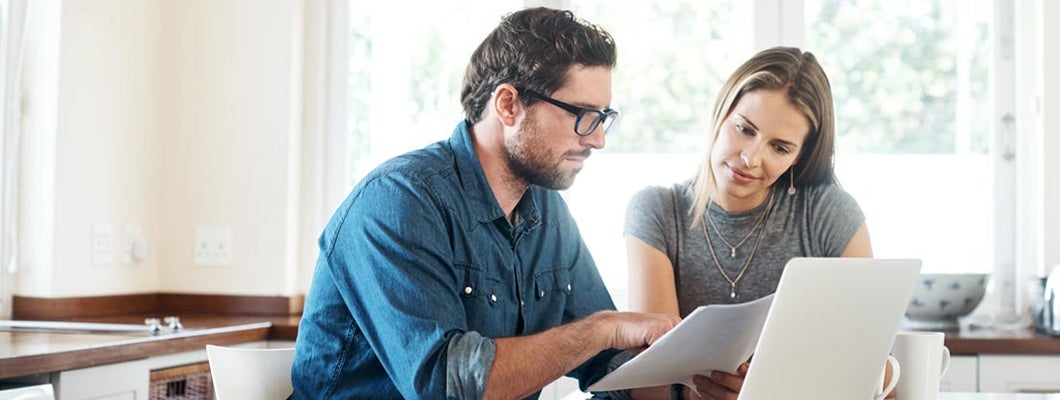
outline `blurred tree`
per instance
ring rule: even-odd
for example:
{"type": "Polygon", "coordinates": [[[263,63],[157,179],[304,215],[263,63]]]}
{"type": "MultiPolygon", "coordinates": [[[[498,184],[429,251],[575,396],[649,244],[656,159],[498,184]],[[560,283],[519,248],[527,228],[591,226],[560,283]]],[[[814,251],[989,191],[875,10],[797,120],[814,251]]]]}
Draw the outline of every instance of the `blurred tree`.
{"type": "MultiPolygon", "coordinates": [[[[970,20],[972,37],[964,39],[976,44],[968,61],[968,81],[958,81],[958,47],[957,24],[966,21],[959,21],[958,7],[970,7],[984,4],[953,1],[820,0],[807,2],[807,49],[816,54],[830,77],[836,104],[838,143],[842,151],[861,153],[949,154],[961,152],[957,145],[957,135],[966,135],[970,142],[970,153],[985,154],[989,151],[989,125],[986,120],[989,61],[988,20],[970,20]],[[967,84],[971,108],[967,112],[969,132],[958,132],[958,100],[959,84],[967,84]]],[[[966,13],[959,16],[967,18],[976,15],[966,13]]]]}
{"type": "Polygon", "coordinates": [[[346,187],[353,187],[358,179],[366,173],[369,166],[364,165],[370,150],[370,124],[369,101],[371,90],[370,59],[372,48],[371,30],[369,14],[361,12],[351,12],[350,17],[350,35],[348,39],[348,55],[350,62],[347,63],[347,108],[346,119],[347,133],[345,137],[346,163],[349,171],[346,175],[346,187]]]}

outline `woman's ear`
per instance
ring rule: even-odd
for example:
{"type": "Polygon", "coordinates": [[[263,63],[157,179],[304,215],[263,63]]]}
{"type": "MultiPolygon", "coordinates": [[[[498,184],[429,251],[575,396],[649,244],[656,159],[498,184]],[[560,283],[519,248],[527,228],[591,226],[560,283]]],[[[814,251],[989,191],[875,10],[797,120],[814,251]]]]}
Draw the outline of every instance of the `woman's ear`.
{"type": "Polygon", "coordinates": [[[499,121],[505,126],[513,127],[516,123],[518,115],[523,111],[523,106],[519,99],[519,92],[511,85],[506,83],[498,86],[495,90],[491,99],[491,105],[499,121]]]}

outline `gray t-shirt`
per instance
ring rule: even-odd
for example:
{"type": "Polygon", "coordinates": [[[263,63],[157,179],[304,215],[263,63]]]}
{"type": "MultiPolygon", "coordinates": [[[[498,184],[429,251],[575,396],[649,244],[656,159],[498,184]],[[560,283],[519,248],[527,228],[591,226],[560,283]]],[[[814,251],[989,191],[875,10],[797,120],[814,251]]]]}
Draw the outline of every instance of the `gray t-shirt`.
{"type": "Polygon", "coordinates": [[[693,228],[690,210],[693,194],[687,182],[667,187],[651,186],[638,192],[628,204],[624,233],[640,239],[667,255],[674,267],[680,316],[685,317],[700,305],[741,303],[754,300],[775,292],[785,263],[795,257],[839,257],[864,221],[864,215],[854,198],[836,185],[803,186],[792,197],[784,188],[776,189],[772,214],[737,248],[735,257],[731,256],[732,249],[717,235],[719,230],[729,243],[735,245],[749,232],[766,210],[767,201],[758,207],[745,212],[728,213],[712,202],[709,212],[718,230],[705,220],[693,228]],[[716,256],[730,279],[736,279],[752,251],[763,225],[765,230],[760,243],[744,274],[736,283],[736,298],[730,298],[730,284],[720,272],[709,251],[705,233],[710,234],[716,256]]]}

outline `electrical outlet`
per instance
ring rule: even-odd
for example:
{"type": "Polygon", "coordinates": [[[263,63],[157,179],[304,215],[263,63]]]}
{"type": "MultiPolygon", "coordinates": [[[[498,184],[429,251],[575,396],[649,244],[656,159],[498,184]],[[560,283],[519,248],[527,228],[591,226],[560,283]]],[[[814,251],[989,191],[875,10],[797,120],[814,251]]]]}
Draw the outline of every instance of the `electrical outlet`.
{"type": "Polygon", "coordinates": [[[92,236],[91,241],[92,257],[91,255],[92,265],[108,265],[112,264],[114,260],[113,253],[113,245],[114,241],[113,228],[110,223],[98,223],[92,225],[92,236]]]}
{"type": "Polygon", "coordinates": [[[227,266],[231,264],[232,250],[232,231],[230,228],[218,227],[200,227],[196,229],[194,256],[195,264],[201,266],[227,266]]]}

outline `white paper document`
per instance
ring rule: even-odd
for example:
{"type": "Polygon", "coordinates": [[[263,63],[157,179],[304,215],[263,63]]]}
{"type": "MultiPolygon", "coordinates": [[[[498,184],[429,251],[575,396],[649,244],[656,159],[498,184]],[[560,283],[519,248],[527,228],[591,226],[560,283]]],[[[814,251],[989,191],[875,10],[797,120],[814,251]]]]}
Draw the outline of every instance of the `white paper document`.
{"type": "Polygon", "coordinates": [[[712,305],[698,307],[670,331],[645,350],[589,387],[589,391],[606,391],[680,383],[693,387],[693,375],[706,375],[712,371],[735,372],[739,365],[749,359],[755,348],[773,299],[773,294],[751,302],[732,305],[712,305]]]}

